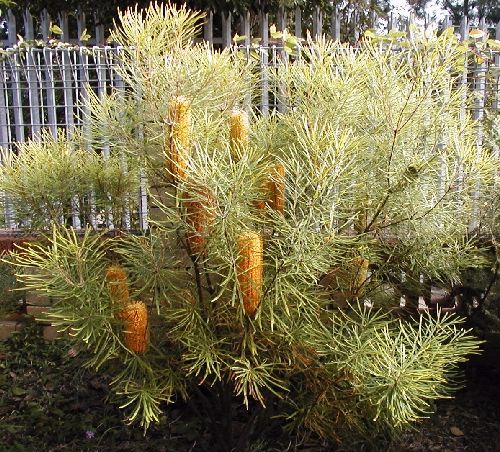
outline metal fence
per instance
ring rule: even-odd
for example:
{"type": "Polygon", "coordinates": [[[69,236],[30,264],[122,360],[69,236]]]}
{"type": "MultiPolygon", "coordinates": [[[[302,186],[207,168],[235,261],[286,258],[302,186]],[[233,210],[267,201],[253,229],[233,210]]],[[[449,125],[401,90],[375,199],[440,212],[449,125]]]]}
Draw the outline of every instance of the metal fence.
{"type": "MultiPolygon", "coordinates": [[[[52,48],[45,47],[21,49],[4,56],[0,63],[0,146],[5,149],[16,149],[16,144],[38,136],[43,129],[47,129],[55,136],[61,127],[70,135],[77,128],[85,127],[86,115],[82,107],[91,89],[98,97],[115,90],[126,90],[124,82],[116,70],[123,48],[103,47],[94,47],[52,48]]],[[[488,59],[470,66],[460,81],[476,94],[472,115],[478,122],[478,145],[482,144],[482,129],[480,125],[484,118],[485,105],[489,105],[493,111],[500,112],[500,82],[499,77],[500,53],[496,52],[488,59]]],[[[147,228],[148,207],[145,184],[142,179],[140,194],[129,194],[137,199],[138,212],[129,212],[122,222],[126,227],[143,229],[147,228]]],[[[280,108],[264,75],[261,79],[261,93],[257,107],[265,114],[271,109],[280,108]]],[[[282,48],[275,46],[259,47],[260,63],[261,67],[280,64],[285,54],[282,48]]],[[[5,226],[14,229],[19,226],[12,221],[7,208],[5,226]]],[[[240,50],[249,52],[251,48],[242,46],[240,50]]],[[[107,226],[112,227],[113,223],[107,220],[107,226]]],[[[77,221],[75,226],[84,226],[77,221]]]]}

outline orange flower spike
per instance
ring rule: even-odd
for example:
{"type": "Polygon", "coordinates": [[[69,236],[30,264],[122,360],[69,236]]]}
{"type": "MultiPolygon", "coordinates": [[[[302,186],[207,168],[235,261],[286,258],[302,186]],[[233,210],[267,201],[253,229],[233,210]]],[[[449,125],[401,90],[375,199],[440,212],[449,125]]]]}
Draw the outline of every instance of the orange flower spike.
{"type": "Polygon", "coordinates": [[[168,160],[167,165],[171,173],[176,181],[185,179],[190,145],[191,108],[186,98],[182,96],[178,96],[173,98],[169,103],[169,109],[167,122],[168,126],[165,132],[165,149],[168,160]]]}
{"type": "Polygon", "coordinates": [[[129,301],[129,290],[126,273],[122,267],[118,265],[112,265],[106,269],[105,279],[108,285],[110,296],[111,301],[114,305],[121,306],[126,305],[129,301]]]}
{"type": "Polygon", "coordinates": [[[117,317],[123,321],[123,331],[124,343],[129,350],[138,353],[144,353],[147,347],[149,338],[148,323],[148,314],[146,304],[141,301],[136,301],[129,304],[122,310],[118,313],[117,317]]]}
{"type": "Polygon", "coordinates": [[[198,200],[187,200],[183,202],[186,210],[186,221],[188,228],[186,235],[186,239],[190,249],[193,254],[199,254],[204,251],[206,240],[206,236],[213,218],[213,213],[210,208],[213,198],[207,194],[205,202],[198,200]]]}
{"type": "Polygon", "coordinates": [[[229,121],[230,125],[230,146],[233,159],[238,160],[241,158],[247,147],[249,142],[249,121],[248,114],[242,110],[236,109],[232,111],[229,121]]]}
{"type": "Polygon", "coordinates": [[[249,316],[254,316],[260,304],[262,295],[263,269],[263,240],[259,233],[252,231],[248,231],[239,235],[237,239],[238,260],[237,263],[237,277],[243,301],[244,312],[249,316]]]}
{"type": "Polygon", "coordinates": [[[285,201],[284,195],[285,189],[285,167],[281,164],[275,164],[271,169],[270,179],[268,184],[270,193],[270,199],[269,204],[271,208],[279,212],[283,213],[284,209],[285,201]]]}

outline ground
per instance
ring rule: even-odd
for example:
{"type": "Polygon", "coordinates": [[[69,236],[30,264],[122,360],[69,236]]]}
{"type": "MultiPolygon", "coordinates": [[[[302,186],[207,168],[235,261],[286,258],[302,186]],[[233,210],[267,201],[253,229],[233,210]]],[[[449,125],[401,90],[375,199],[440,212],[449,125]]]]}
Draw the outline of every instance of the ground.
{"type": "MultiPolygon", "coordinates": [[[[35,339],[27,333],[2,344],[0,351],[0,451],[18,451],[33,450],[44,443],[47,451],[70,450],[107,451],[111,450],[130,451],[144,450],[159,451],[214,451],[206,427],[190,413],[187,406],[174,407],[169,413],[169,420],[160,428],[152,428],[145,437],[140,428],[124,426],[122,412],[107,400],[107,382],[105,378],[87,370],[74,370],[79,357],[72,347],[64,342],[47,343],[40,339],[35,339]]],[[[484,346],[484,352],[465,365],[466,386],[451,399],[438,401],[436,413],[416,427],[415,431],[405,433],[401,438],[390,443],[384,442],[370,448],[345,444],[339,448],[307,437],[298,443],[283,441],[277,444],[272,437],[254,445],[250,450],[261,451],[346,451],[375,450],[395,452],[404,451],[437,451],[441,452],[478,451],[500,451],[500,335],[491,334],[484,346]]]]}

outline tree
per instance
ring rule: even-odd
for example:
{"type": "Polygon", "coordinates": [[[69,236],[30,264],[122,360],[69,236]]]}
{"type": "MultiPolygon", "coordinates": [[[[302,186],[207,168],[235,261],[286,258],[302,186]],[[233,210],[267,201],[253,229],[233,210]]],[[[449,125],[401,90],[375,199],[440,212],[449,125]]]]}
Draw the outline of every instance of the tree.
{"type": "MultiPolygon", "coordinates": [[[[126,232],[113,240],[88,228],[81,236],[56,218],[47,242],[27,247],[15,257],[20,279],[28,289],[45,291],[57,300],[51,319],[94,353],[89,365],[113,373],[112,386],[131,420],[147,426],[159,420],[165,403],[188,398],[209,420],[225,451],[236,446],[231,429],[237,403],[250,410],[238,444],[263,436],[254,426],[269,424],[276,408],[292,429],[305,428],[332,439],[398,431],[430,411],[433,399],[450,394],[460,361],[478,349],[478,342],[463,329],[458,318],[424,315],[405,320],[393,316],[403,292],[409,303],[420,294],[401,284],[401,272],[418,287],[419,276],[450,282],[458,279],[462,267],[483,262],[467,231],[470,219],[487,200],[477,197],[476,186],[491,186],[495,164],[490,155],[476,153],[473,121],[462,114],[463,91],[455,89],[453,69],[464,58],[455,39],[449,31],[438,38],[415,38],[397,51],[368,39],[357,51],[323,40],[296,49],[301,55],[265,72],[283,111],[263,116],[249,104],[262,80],[252,60],[230,48],[218,53],[203,44],[192,44],[201,16],[172,6],[151,6],[146,13],[130,10],[120,13],[120,25],[112,37],[126,47],[119,71],[130,90],[91,100],[93,153],[106,144],[113,156],[145,169],[153,201],[161,207],[162,215],[144,235],[126,232]]],[[[14,207],[30,196],[29,186],[17,191],[27,179],[10,170],[31,159],[30,173],[42,170],[38,142],[25,146],[23,155],[10,159],[0,176],[0,188],[11,194],[14,207]]],[[[45,138],[44,147],[75,149],[82,144],[61,137],[45,138]]],[[[63,199],[40,197],[74,210],[70,183],[63,199]]]]}

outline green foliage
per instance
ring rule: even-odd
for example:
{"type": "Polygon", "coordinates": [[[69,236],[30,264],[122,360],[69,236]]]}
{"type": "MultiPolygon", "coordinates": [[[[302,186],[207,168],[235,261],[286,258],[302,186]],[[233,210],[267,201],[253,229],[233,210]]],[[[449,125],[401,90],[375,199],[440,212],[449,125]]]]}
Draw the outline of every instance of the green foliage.
{"type": "MultiPolygon", "coordinates": [[[[130,420],[147,428],[159,419],[165,403],[213,393],[221,409],[210,411],[215,426],[230,424],[233,397],[248,407],[260,404],[268,408],[255,411],[265,418],[278,405],[292,428],[306,427],[321,436],[339,439],[353,432],[396,432],[430,412],[433,399],[448,395],[456,386],[457,366],[480,345],[454,318],[438,315],[405,320],[395,319],[385,308],[398,306],[401,272],[417,282],[420,274],[449,282],[457,279],[461,268],[483,263],[467,230],[479,202],[487,202],[475,193],[476,186],[492,186],[495,160],[487,153],[476,152],[473,123],[460,106],[466,93],[456,89],[454,68],[463,55],[451,34],[431,39],[417,37],[396,53],[393,48],[368,41],[357,51],[329,42],[308,43],[296,57],[266,72],[284,111],[267,116],[254,115],[248,145],[238,156],[231,153],[228,119],[234,107],[247,108],[259,83],[252,65],[231,49],[218,53],[191,40],[199,15],[154,5],[145,12],[122,12],[122,27],[113,36],[127,48],[120,74],[131,87],[130,94],[90,100],[96,147],[106,143],[112,151],[146,165],[151,191],[163,213],[146,234],[105,240],[88,229],[80,236],[71,229],[56,226],[47,244],[33,245],[17,256],[18,277],[26,287],[50,294],[57,302],[51,318],[93,352],[88,364],[113,375],[111,384],[130,420]],[[106,279],[106,267],[118,261],[126,271],[132,300],[141,300],[149,307],[149,346],[144,354],[127,349],[121,307],[113,305],[106,279]],[[238,239],[242,231],[258,231],[264,239],[262,296],[254,317],[246,311],[238,239]],[[167,168],[170,157],[169,102],[182,95],[193,111],[189,132],[191,143],[185,163],[186,176],[173,179],[167,168]],[[281,182],[269,169],[279,163],[285,170],[285,210],[258,207],[269,185],[281,182]],[[195,255],[187,244],[191,233],[199,231],[204,247],[195,255]],[[197,221],[205,221],[206,230],[198,231],[189,216],[190,205],[199,208],[197,221]],[[375,294],[380,302],[371,310],[360,307],[375,294]]],[[[62,139],[27,145],[56,151],[65,145],[62,139]]],[[[22,175],[25,167],[10,165],[22,175]]]]}
{"type": "Polygon", "coordinates": [[[37,229],[49,229],[51,224],[63,224],[76,212],[88,221],[91,213],[97,214],[112,213],[117,222],[122,216],[127,193],[137,190],[137,178],[133,170],[125,171],[123,159],[116,154],[106,157],[91,150],[84,150],[77,137],[73,140],[68,140],[61,132],[56,138],[45,131],[40,139],[19,144],[19,153],[15,155],[7,151],[3,155],[3,164],[0,170],[0,187],[10,193],[15,222],[28,228],[37,229]]]}

